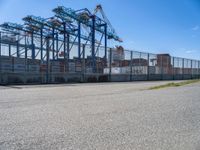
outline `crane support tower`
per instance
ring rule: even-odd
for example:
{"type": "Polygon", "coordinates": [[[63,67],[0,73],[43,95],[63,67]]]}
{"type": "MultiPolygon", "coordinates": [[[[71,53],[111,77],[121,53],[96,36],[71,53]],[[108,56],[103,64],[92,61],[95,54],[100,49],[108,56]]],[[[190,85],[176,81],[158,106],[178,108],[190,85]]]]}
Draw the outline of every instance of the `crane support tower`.
{"type": "Polygon", "coordinates": [[[108,19],[101,5],[97,5],[93,13],[86,8],[78,10],[71,9],[64,6],[58,6],[52,10],[54,14],[48,18],[44,18],[39,16],[29,15],[23,18],[24,24],[19,24],[8,22],[6,22],[0,25],[1,33],[0,44],[8,44],[8,47],[17,46],[17,52],[13,53],[9,50],[9,56],[20,57],[24,56],[25,58],[38,59],[38,58],[43,62],[49,62],[49,60],[64,60],[66,69],[71,58],[70,57],[70,53],[78,53],[76,60],[80,62],[85,56],[83,50],[85,47],[90,48],[92,69],[93,73],[97,72],[96,71],[96,62],[97,57],[96,55],[101,47],[104,47],[104,58],[106,62],[107,54],[108,40],[114,40],[118,42],[122,42],[121,37],[120,39],[115,30],[108,19]],[[100,16],[97,14],[100,13],[100,16]]]}

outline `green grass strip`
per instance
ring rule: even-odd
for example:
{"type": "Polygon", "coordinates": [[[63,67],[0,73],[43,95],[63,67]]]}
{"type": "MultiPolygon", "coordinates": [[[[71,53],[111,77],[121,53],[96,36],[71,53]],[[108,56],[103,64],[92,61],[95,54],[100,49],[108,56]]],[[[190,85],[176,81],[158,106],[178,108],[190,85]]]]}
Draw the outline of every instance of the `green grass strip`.
{"type": "Polygon", "coordinates": [[[153,90],[165,88],[172,87],[178,87],[190,84],[200,82],[199,78],[198,80],[189,80],[181,82],[175,83],[174,82],[165,84],[164,85],[154,86],[149,88],[149,90],[153,90]]]}

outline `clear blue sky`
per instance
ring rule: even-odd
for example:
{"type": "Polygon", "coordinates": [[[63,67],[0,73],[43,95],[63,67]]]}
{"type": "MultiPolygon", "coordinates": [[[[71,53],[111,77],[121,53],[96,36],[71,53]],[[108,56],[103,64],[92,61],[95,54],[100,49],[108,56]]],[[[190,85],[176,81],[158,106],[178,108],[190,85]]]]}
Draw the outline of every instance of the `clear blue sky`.
{"type": "Polygon", "coordinates": [[[84,8],[86,7],[93,10],[97,4],[102,4],[107,16],[124,42],[123,46],[128,49],[156,53],[169,53],[175,56],[197,59],[200,59],[200,0],[122,0],[53,0],[0,0],[0,23],[7,21],[16,22],[20,23],[22,18],[27,15],[32,14],[38,16],[48,17],[54,14],[50,11],[57,6],[62,5],[76,9],[84,8]]]}

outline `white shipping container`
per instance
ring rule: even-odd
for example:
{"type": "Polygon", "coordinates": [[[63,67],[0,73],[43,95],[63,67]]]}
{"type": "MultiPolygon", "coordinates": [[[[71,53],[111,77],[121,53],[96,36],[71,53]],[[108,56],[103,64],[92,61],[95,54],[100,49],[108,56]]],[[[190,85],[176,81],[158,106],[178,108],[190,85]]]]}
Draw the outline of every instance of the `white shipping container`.
{"type": "Polygon", "coordinates": [[[121,73],[124,74],[130,74],[131,72],[131,68],[129,67],[122,67],[121,69],[121,73]]]}
{"type": "Polygon", "coordinates": [[[108,68],[104,68],[103,73],[105,74],[109,74],[110,73],[110,69],[108,68]]]}
{"type": "Polygon", "coordinates": [[[155,74],[161,74],[162,72],[162,67],[155,67],[155,74]]]}
{"type": "MultiPolygon", "coordinates": [[[[111,73],[114,74],[130,74],[131,72],[131,68],[129,67],[112,67],[111,69],[111,73]]],[[[133,66],[132,69],[132,74],[136,75],[147,74],[148,67],[146,66],[133,66]]],[[[104,68],[103,72],[105,73],[103,74],[109,74],[110,72],[110,68],[104,68]]]]}
{"type": "Polygon", "coordinates": [[[137,75],[147,74],[148,72],[148,67],[146,66],[136,66],[132,67],[132,74],[137,75]]]}
{"type": "Polygon", "coordinates": [[[154,66],[149,66],[149,74],[155,74],[156,72],[156,67],[154,66]]]}
{"type": "Polygon", "coordinates": [[[114,74],[121,74],[121,68],[119,67],[112,67],[111,69],[111,73],[114,74]]]}

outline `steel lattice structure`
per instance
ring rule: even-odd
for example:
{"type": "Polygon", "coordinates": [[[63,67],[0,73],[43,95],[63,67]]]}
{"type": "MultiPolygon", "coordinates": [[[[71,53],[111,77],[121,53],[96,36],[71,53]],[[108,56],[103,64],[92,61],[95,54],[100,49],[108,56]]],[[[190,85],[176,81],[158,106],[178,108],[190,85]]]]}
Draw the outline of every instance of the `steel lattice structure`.
{"type": "MultiPolygon", "coordinates": [[[[104,12],[102,8],[98,5],[93,14],[87,9],[74,10],[63,6],[59,6],[53,10],[54,15],[48,18],[44,18],[32,15],[29,15],[23,18],[24,23],[23,25],[14,23],[7,22],[0,25],[4,39],[3,40],[2,35],[0,39],[0,44],[8,44],[10,48],[10,46],[16,46],[17,48],[16,57],[21,57],[23,54],[25,58],[29,57],[28,54],[31,53],[31,59],[39,58],[43,61],[55,60],[63,58],[67,62],[70,58],[70,54],[72,51],[74,44],[78,45],[77,47],[78,55],[78,59],[81,59],[83,56],[83,48],[88,44],[91,48],[91,54],[93,70],[95,73],[96,59],[96,55],[100,46],[104,48],[104,57],[106,62],[107,54],[107,40],[113,39],[113,40],[121,42],[121,39],[117,35],[115,31],[106,17],[104,12]],[[98,10],[102,14],[102,18],[98,17],[97,14],[98,10]],[[95,36],[98,34],[99,36],[95,36]]],[[[15,53],[12,54],[9,47],[9,56],[15,55],[15,53]]]]}

